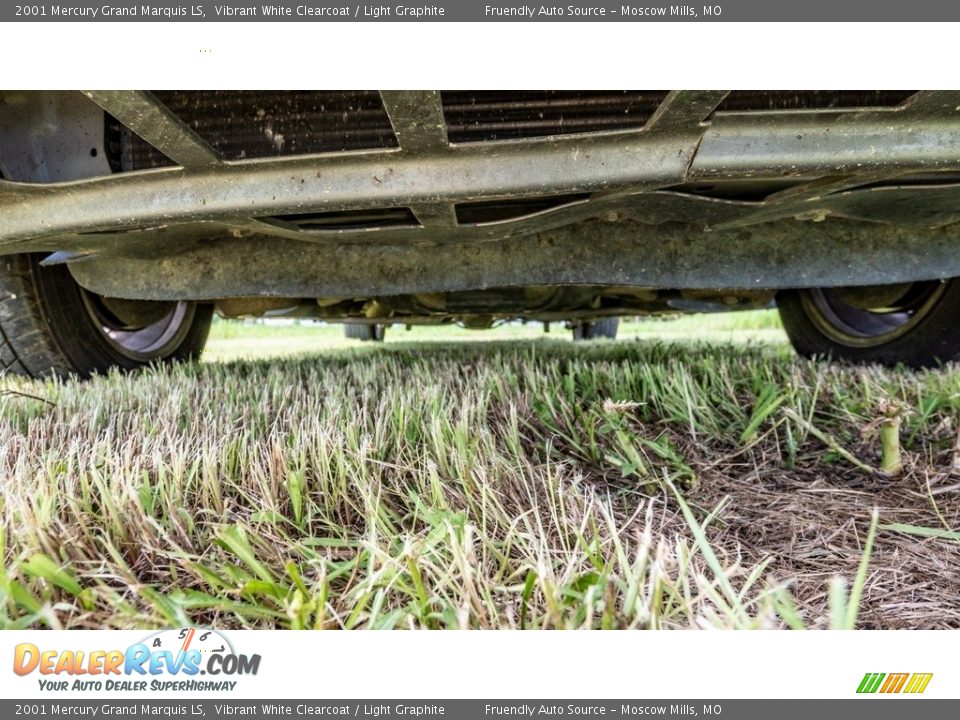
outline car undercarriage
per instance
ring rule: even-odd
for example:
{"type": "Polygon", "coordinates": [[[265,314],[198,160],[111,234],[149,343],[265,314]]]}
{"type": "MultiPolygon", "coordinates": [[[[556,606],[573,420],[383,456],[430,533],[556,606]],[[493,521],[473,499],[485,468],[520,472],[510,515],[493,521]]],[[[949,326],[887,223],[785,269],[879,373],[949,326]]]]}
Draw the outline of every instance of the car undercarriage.
{"type": "Polygon", "coordinates": [[[77,283],[70,297],[133,363],[170,346],[172,316],[203,305],[229,317],[292,316],[375,325],[458,322],[477,329],[512,318],[589,323],[625,315],[779,307],[798,351],[872,361],[927,364],[952,358],[955,344],[941,329],[955,306],[950,280],[960,274],[960,91],[157,91],[13,92],[0,93],[0,253],[14,259],[17,281],[36,289],[40,273],[60,273],[59,284],[77,283]],[[923,324],[924,352],[912,355],[897,343],[914,343],[923,324]]]}

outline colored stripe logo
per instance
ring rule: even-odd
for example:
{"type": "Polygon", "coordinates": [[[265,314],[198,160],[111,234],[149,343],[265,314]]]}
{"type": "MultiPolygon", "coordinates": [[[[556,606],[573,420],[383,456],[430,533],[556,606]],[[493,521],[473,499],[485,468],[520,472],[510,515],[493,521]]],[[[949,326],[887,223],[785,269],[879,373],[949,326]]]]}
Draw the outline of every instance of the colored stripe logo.
{"type": "Polygon", "coordinates": [[[871,673],[867,672],[864,676],[856,691],[859,694],[895,694],[899,693],[910,694],[919,694],[924,692],[933,677],[933,673],[871,673]]]}

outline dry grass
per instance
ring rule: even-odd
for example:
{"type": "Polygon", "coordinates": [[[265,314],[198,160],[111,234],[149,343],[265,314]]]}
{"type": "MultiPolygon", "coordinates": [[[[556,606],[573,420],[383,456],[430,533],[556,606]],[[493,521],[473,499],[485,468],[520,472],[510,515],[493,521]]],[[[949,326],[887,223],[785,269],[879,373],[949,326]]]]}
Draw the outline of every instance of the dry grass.
{"type": "Polygon", "coordinates": [[[960,524],[957,434],[960,376],[950,370],[922,373],[818,366],[793,359],[782,346],[673,346],[635,341],[579,347],[555,341],[366,348],[271,363],[248,361],[99,378],[85,384],[4,382],[2,387],[49,401],[11,394],[0,396],[0,474],[3,478],[4,568],[0,583],[0,623],[7,627],[152,627],[186,622],[224,627],[830,627],[939,628],[960,626],[960,556],[954,531],[960,524]],[[870,470],[880,464],[877,425],[890,403],[905,409],[901,429],[903,473],[894,479],[870,470]],[[863,583],[856,583],[874,507],[881,524],[863,583]],[[852,586],[853,610],[845,609],[837,578],[852,586]]]}

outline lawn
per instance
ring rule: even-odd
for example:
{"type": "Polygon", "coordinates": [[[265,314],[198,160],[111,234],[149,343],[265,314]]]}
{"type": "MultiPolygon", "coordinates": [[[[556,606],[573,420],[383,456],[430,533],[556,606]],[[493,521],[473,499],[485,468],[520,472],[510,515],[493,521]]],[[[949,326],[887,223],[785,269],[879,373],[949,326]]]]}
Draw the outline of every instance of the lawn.
{"type": "MultiPolygon", "coordinates": [[[[292,321],[248,322],[215,322],[203,360],[217,362],[244,359],[287,357],[360,346],[358,341],[345,339],[341,325],[316,324],[308,321],[298,324],[292,321]]],[[[730,342],[754,342],[786,346],[787,340],[774,311],[748,311],[728,314],[686,316],[635,321],[622,321],[618,335],[621,340],[653,338],[666,342],[706,341],[715,343],[730,342]]],[[[454,325],[440,326],[393,326],[386,332],[386,344],[487,342],[505,340],[568,339],[571,333],[560,323],[553,323],[547,333],[540,323],[510,323],[485,331],[469,330],[454,325]]]]}
{"type": "Polygon", "coordinates": [[[773,315],[760,313],[627,323],[618,342],[570,343],[563,328],[513,325],[485,334],[451,328],[391,329],[382,346],[346,342],[337,327],[216,323],[205,363],[79,382],[0,381],[0,473],[4,482],[0,627],[153,628],[187,623],[220,627],[345,628],[779,628],[783,627],[948,628],[960,627],[960,449],[957,442],[960,377],[953,368],[920,373],[811,363],[794,358],[773,315]]]}

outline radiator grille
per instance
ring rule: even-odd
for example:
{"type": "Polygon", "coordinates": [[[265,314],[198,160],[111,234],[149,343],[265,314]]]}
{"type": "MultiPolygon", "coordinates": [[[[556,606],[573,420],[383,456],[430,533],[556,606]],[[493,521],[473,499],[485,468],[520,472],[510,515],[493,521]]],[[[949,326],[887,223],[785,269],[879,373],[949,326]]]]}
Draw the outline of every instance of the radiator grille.
{"type": "Polygon", "coordinates": [[[898,107],[917,91],[887,90],[826,90],[808,91],[784,90],[742,90],[730,92],[716,111],[746,112],[760,111],[814,110],[898,107]]]}
{"type": "MultiPolygon", "coordinates": [[[[378,91],[155,91],[154,95],[227,160],[237,160],[397,147],[398,142],[378,91]]],[[[462,143],[520,139],[609,130],[637,129],[643,127],[668,94],[664,91],[443,91],[441,97],[450,143],[462,143]]],[[[734,112],[755,112],[897,107],[916,91],[866,90],[792,91],[732,91],[716,110],[734,112]]],[[[173,165],[167,157],[111,118],[106,131],[111,162],[117,172],[173,165]]]]}
{"type": "MultiPolygon", "coordinates": [[[[377,91],[154,91],[155,95],[174,113],[227,160],[236,160],[355,150],[397,147],[397,141],[377,91]]],[[[123,141],[123,169],[138,169],[172,164],[165,156],[132,133],[126,132],[123,141]]]]}
{"type": "Polygon", "coordinates": [[[537,137],[598,131],[641,128],[666,96],[666,91],[446,91],[441,93],[449,140],[454,143],[476,142],[537,137]]]}

